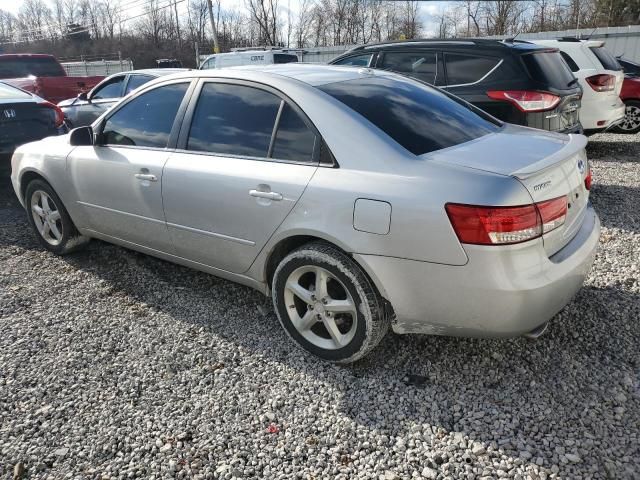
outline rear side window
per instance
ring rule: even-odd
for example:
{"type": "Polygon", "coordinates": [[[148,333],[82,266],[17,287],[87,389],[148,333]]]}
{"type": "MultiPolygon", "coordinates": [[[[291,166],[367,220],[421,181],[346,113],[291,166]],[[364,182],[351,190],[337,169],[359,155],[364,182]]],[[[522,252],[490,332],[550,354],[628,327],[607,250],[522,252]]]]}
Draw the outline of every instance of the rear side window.
{"type": "Polygon", "coordinates": [[[451,86],[468,84],[477,82],[484,77],[498,64],[499,60],[495,58],[481,57],[468,55],[445,53],[445,59],[447,78],[447,85],[451,86]]]}
{"type": "Polygon", "coordinates": [[[300,162],[308,162],[312,160],[316,135],[311,131],[302,118],[291,106],[285,103],[281,113],[274,142],[272,156],[273,158],[300,162]]]}
{"type": "Polygon", "coordinates": [[[563,51],[560,51],[560,54],[572,72],[576,72],[580,70],[580,68],[569,54],[563,51]]]}
{"type": "Polygon", "coordinates": [[[283,54],[278,53],[274,54],[274,63],[277,64],[291,63],[298,62],[298,59],[296,55],[290,54],[283,54]]]}
{"type": "Polygon", "coordinates": [[[558,51],[548,51],[546,52],[527,54],[522,56],[524,62],[529,72],[532,79],[545,83],[549,87],[557,89],[567,89],[576,79],[558,51]]]}
{"type": "Polygon", "coordinates": [[[187,150],[256,157],[267,157],[274,126],[280,105],[280,98],[269,92],[248,86],[216,83],[206,83],[203,87],[196,107],[188,139],[187,150]]]}
{"type": "Polygon", "coordinates": [[[592,52],[593,52],[600,62],[604,69],[608,70],[619,71],[623,69],[615,57],[603,46],[599,47],[589,47],[592,52]]]}
{"type": "Polygon", "coordinates": [[[18,78],[32,75],[38,77],[50,77],[65,76],[64,69],[57,63],[55,59],[47,57],[40,58],[36,57],[24,58],[5,58],[0,60],[0,78],[18,78]]]}
{"type": "Polygon", "coordinates": [[[146,75],[130,75],[128,83],[126,88],[125,95],[126,95],[141,86],[145,84],[153,79],[153,77],[146,75]]]}
{"type": "Polygon", "coordinates": [[[437,71],[437,63],[436,54],[432,52],[391,52],[385,54],[379,67],[385,70],[389,70],[410,76],[431,84],[435,84],[437,71]]]}
{"type": "Polygon", "coordinates": [[[462,101],[456,101],[440,91],[410,79],[375,77],[365,78],[322,85],[318,88],[335,98],[361,115],[410,152],[419,155],[467,142],[498,130],[500,126],[469,109],[462,101]]]}
{"type": "Polygon", "coordinates": [[[371,52],[367,54],[347,57],[332,63],[334,65],[360,66],[365,67],[369,66],[370,61],[373,55],[371,52]]]}
{"type": "Polygon", "coordinates": [[[146,92],[130,101],[108,118],[102,132],[102,143],[108,145],[123,145],[162,148],[166,148],[171,130],[178,110],[189,84],[184,82],[177,84],[165,85],[146,92]]]}

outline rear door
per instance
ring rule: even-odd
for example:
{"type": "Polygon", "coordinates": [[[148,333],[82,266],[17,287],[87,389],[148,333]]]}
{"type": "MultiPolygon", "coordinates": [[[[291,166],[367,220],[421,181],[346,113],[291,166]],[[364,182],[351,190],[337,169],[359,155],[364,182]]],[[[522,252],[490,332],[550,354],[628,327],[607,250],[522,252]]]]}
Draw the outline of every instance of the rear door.
{"type": "Polygon", "coordinates": [[[180,150],[171,155],[165,167],[162,185],[164,206],[167,224],[177,255],[193,261],[236,273],[246,271],[272,234],[289,213],[302,194],[318,165],[319,137],[310,122],[300,110],[274,91],[250,83],[206,80],[202,82],[189,107],[179,139],[180,150]]]}

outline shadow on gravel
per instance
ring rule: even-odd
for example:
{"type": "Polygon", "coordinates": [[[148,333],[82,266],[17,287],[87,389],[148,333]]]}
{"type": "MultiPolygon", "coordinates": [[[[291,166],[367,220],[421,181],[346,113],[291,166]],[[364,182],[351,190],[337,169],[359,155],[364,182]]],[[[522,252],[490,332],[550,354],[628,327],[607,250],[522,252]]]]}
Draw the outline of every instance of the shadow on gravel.
{"type": "Polygon", "coordinates": [[[618,135],[620,134],[610,135],[607,134],[603,135],[597,135],[590,137],[586,149],[589,160],[595,160],[605,162],[621,163],[639,161],[640,149],[639,134],[633,135],[618,135]]]}
{"type": "Polygon", "coordinates": [[[633,233],[640,233],[640,188],[636,186],[612,185],[594,183],[593,187],[590,193],[590,199],[599,216],[603,226],[611,228],[616,228],[633,233]]]}

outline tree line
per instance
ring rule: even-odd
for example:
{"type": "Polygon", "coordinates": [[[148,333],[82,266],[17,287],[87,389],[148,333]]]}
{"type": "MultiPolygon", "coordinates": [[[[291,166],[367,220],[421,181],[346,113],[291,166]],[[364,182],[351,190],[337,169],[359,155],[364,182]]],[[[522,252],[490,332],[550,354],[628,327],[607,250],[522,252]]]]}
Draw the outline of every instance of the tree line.
{"type": "MultiPolygon", "coordinates": [[[[383,0],[246,0],[235,7],[227,7],[224,0],[212,0],[212,9],[221,50],[253,46],[277,46],[302,49],[317,46],[346,45],[430,36],[443,38],[494,35],[513,35],[526,32],[640,24],[640,0],[531,0],[459,1],[441,5],[436,3],[437,10],[421,8],[418,0],[389,1],[383,0]],[[425,30],[426,21],[437,29],[425,30]]],[[[185,66],[195,66],[194,45],[198,43],[201,53],[210,53],[212,49],[212,34],[207,0],[24,0],[16,16],[0,9],[0,48],[2,52],[36,52],[52,53],[61,58],[84,58],[93,59],[118,52],[124,57],[132,58],[137,68],[154,66],[156,58],[179,58],[185,66]]]]}

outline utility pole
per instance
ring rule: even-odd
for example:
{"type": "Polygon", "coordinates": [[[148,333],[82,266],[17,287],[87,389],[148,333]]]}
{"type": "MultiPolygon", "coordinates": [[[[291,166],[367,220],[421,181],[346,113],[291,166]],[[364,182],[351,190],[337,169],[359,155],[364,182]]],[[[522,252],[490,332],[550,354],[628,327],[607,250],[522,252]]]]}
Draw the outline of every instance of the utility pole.
{"type": "Polygon", "coordinates": [[[197,70],[200,66],[200,61],[199,46],[198,42],[195,42],[194,46],[195,48],[196,64],[196,68],[197,70]]]}
{"type": "Polygon", "coordinates": [[[213,9],[212,0],[207,0],[210,21],[213,33],[214,49],[214,53],[220,53],[220,50],[217,36],[217,32],[213,13],[213,9]]]}
{"type": "Polygon", "coordinates": [[[181,39],[179,21],[177,5],[177,0],[174,0],[173,4],[176,22],[176,28],[179,48],[183,47],[182,46],[181,43],[181,39]]]}

